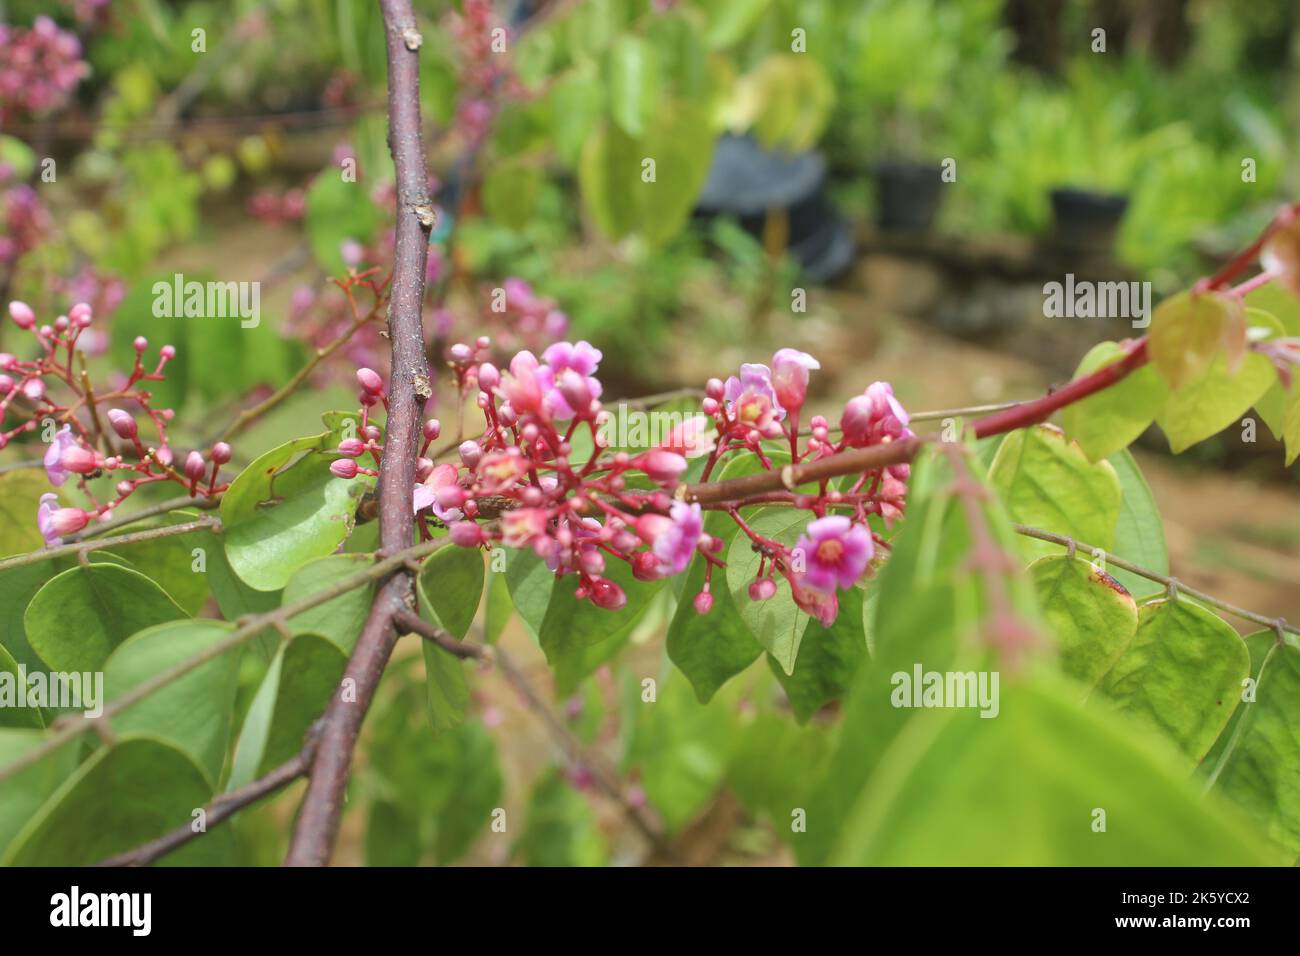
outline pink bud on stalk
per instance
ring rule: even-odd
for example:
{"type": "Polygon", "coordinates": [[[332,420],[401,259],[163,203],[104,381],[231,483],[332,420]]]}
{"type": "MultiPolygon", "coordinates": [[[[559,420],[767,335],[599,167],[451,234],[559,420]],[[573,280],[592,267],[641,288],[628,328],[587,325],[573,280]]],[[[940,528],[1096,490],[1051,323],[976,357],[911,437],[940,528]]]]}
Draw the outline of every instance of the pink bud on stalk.
{"type": "Polygon", "coordinates": [[[693,606],[696,612],[701,615],[707,615],[713,606],[713,597],[711,593],[707,591],[702,591],[697,593],[693,601],[693,606]]]}
{"type": "Polygon", "coordinates": [[[230,445],[224,442],[218,442],[211,449],[210,456],[213,462],[219,466],[227,463],[231,460],[232,454],[232,450],[230,445]]]}
{"type": "Polygon", "coordinates": [[[62,453],[59,460],[59,464],[64,470],[84,475],[93,474],[103,463],[93,450],[74,444],[66,448],[62,453]]]}
{"type": "Polygon", "coordinates": [[[338,453],[348,457],[355,458],[363,454],[365,450],[365,443],[357,438],[348,438],[340,441],[337,449],[338,453]]]}
{"type": "Polygon", "coordinates": [[[89,523],[90,515],[86,512],[77,508],[60,508],[52,512],[49,517],[51,530],[58,536],[62,536],[79,532],[89,523]]]}
{"type": "Polygon", "coordinates": [[[106,413],[111,426],[118,436],[126,440],[131,440],[136,438],[138,434],[138,426],[134,418],[126,411],[119,409],[111,409],[106,413]]]}
{"type": "Polygon", "coordinates": [[[356,377],[364,392],[377,396],[383,394],[384,388],[383,381],[379,374],[370,368],[362,367],[357,370],[356,377]]]}
{"type": "Polygon", "coordinates": [[[484,533],[476,523],[469,521],[460,521],[451,523],[448,529],[449,536],[452,542],[462,547],[477,547],[485,540],[484,533]]]}
{"type": "Polygon", "coordinates": [[[9,304],[9,312],[14,322],[21,328],[25,330],[31,329],[35,323],[35,314],[29,305],[21,301],[11,301],[9,304]]]}
{"type": "Polygon", "coordinates": [[[184,466],[184,472],[191,480],[196,482],[202,478],[206,471],[206,464],[202,455],[197,451],[191,451],[187,457],[184,466]]]}
{"type": "Polygon", "coordinates": [[[437,439],[441,432],[441,425],[439,420],[435,419],[428,419],[423,426],[423,432],[424,438],[428,441],[433,441],[437,439]]]}
{"type": "Polygon", "coordinates": [[[358,467],[355,460],[346,458],[337,460],[331,463],[330,470],[336,477],[344,479],[350,479],[355,478],[358,473],[358,467]]]}

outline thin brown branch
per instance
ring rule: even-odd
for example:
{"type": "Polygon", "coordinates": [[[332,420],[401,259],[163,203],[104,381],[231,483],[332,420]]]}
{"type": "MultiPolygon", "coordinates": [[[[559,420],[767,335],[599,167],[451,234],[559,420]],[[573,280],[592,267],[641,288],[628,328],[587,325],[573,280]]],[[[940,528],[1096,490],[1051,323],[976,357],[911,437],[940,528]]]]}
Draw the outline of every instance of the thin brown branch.
{"type": "Polygon", "coordinates": [[[315,744],[314,738],[309,734],[308,742],[298,754],[258,779],[238,788],[219,795],[204,808],[204,829],[195,831],[192,823],[183,825],[162,836],[133,849],[106,859],[96,865],[103,867],[124,867],[148,865],[196,838],[248,806],[276,792],[305,775],[309,767],[315,744]]]}
{"type": "MultiPolygon", "coordinates": [[[[428,184],[420,115],[418,50],[422,44],[410,0],[379,0],[385,28],[388,75],[389,146],[394,160],[397,189],[396,237],[388,329],[392,352],[385,445],[379,480],[380,546],[389,553],[400,551],[413,537],[412,497],[423,409],[431,396],[422,325],[428,238],[434,219],[428,184]]],[[[342,678],[353,693],[335,694],[320,721],[320,741],[285,863],[294,866],[327,864],[336,839],[354,749],[360,728],[397,637],[392,616],[414,604],[413,575],[403,567],[381,586],[342,678]]]]}
{"type": "Polygon", "coordinates": [[[108,538],[90,538],[63,545],[51,547],[5,559],[0,562],[0,571],[66,556],[75,556],[79,558],[93,551],[191,533],[200,530],[220,531],[222,524],[219,518],[207,516],[188,522],[149,529],[108,538]]]}

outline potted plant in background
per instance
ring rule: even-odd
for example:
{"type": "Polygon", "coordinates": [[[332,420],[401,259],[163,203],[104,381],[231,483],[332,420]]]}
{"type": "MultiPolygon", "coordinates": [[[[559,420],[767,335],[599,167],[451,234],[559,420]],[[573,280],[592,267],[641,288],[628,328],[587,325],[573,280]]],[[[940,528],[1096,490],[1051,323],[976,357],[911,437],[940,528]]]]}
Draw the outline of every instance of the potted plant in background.
{"type": "Polygon", "coordinates": [[[863,159],[869,157],[876,184],[875,219],[879,229],[921,233],[931,229],[941,204],[944,169],[940,160],[952,151],[946,144],[949,123],[971,87],[968,81],[973,73],[990,76],[1004,63],[1007,40],[999,21],[1001,2],[979,2],[958,5],[894,0],[874,0],[844,12],[840,27],[847,38],[835,70],[840,105],[831,126],[830,144],[840,168],[860,169],[863,159]]]}

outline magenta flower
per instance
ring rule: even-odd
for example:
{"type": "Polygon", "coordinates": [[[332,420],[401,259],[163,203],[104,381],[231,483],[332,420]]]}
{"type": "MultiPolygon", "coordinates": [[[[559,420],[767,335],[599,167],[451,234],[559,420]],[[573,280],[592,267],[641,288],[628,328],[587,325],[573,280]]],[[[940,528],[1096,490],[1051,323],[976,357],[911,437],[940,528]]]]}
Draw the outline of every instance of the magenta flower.
{"type": "Polygon", "coordinates": [[[762,436],[770,438],[777,437],[782,433],[777,423],[785,417],[785,410],[780,404],[773,384],[770,368],[760,364],[742,364],[740,377],[730,377],[725,384],[724,396],[732,415],[742,427],[759,431],[762,436]]]}
{"type": "Polygon", "coordinates": [[[672,504],[670,510],[670,524],[653,542],[652,551],[659,559],[667,574],[678,574],[687,567],[701,538],[703,526],[700,504],[695,503],[678,502],[672,504]]]}
{"type": "Polygon", "coordinates": [[[792,582],[792,597],[798,607],[806,613],[818,620],[822,627],[829,628],[835,621],[838,615],[838,597],[834,591],[828,593],[809,587],[805,587],[796,582],[792,582]]]}
{"type": "Polygon", "coordinates": [[[801,583],[808,588],[825,593],[833,593],[837,587],[850,588],[861,578],[875,552],[870,530],[842,515],[832,515],[812,521],[797,542],[796,548],[802,550],[806,562],[801,583]]]}
{"type": "Polygon", "coordinates": [[[63,464],[63,456],[66,451],[76,446],[76,441],[72,434],[70,425],[66,425],[56,433],[45,454],[43,461],[49,481],[56,487],[61,486],[67,479],[71,473],[63,464]]]}
{"type": "Polygon", "coordinates": [[[417,513],[431,506],[435,516],[445,523],[462,520],[465,513],[450,503],[458,498],[463,502],[463,492],[460,488],[458,478],[458,470],[455,465],[445,463],[436,466],[424,482],[415,484],[413,495],[413,510],[417,513]]]}
{"type": "Polygon", "coordinates": [[[496,392],[519,414],[536,413],[541,412],[543,405],[543,387],[539,379],[539,364],[535,356],[527,350],[517,353],[511,361],[509,374],[503,375],[496,392]]]}
{"type": "Polygon", "coordinates": [[[788,412],[796,412],[803,407],[806,396],[810,370],[820,369],[819,362],[809,354],[790,348],[782,348],[773,355],[773,382],[777,403],[788,412]]]}
{"type": "Polygon", "coordinates": [[[890,384],[883,382],[875,382],[866,389],[864,393],[851,399],[846,404],[841,419],[841,427],[847,444],[851,447],[863,447],[910,436],[911,432],[907,428],[910,416],[894,396],[890,384]]]}
{"type": "Polygon", "coordinates": [[[62,543],[61,538],[55,531],[53,525],[53,515],[59,509],[58,496],[52,493],[46,493],[41,496],[38,507],[37,520],[38,527],[45,541],[47,546],[56,546],[62,543]]]}
{"type": "Polygon", "coordinates": [[[548,347],[543,354],[544,365],[538,368],[536,375],[544,393],[544,406],[553,418],[561,420],[589,416],[591,403],[601,396],[602,385],[594,376],[603,355],[586,341],[575,343],[557,342],[548,347]]]}

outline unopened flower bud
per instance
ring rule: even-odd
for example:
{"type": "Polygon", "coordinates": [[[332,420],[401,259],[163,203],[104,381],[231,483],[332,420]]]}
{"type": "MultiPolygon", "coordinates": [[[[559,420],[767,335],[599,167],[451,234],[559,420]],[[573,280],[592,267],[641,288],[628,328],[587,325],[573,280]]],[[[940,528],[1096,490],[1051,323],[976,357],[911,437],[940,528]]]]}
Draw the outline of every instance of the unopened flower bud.
{"type": "Polygon", "coordinates": [[[605,578],[592,578],[589,587],[589,596],[593,604],[607,610],[619,610],[627,604],[627,596],[618,584],[605,578]]]}
{"type": "Polygon", "coordinates": [[[660,448],[656,448],[638,458],[635,464],[653,480],[660,482],[667,482],[676,480],[687,468],[687,461],[683,456],[660,448]]]}
{"type": "Polygon", "coordinates": [[[434,441],[439,437],[441,430],[441,425],[439,420],[435,419],[428,419],[423,426],[423,434],[425,439],[429,441],[434,441]]]}
{"type": "Polygon", "coordinates": [[[34,401],[41,399],[45,395],[46,389],[45,383],[41,379],[37,378],[28,380],[23,386],[22,391],[24,396],[28,399],[34,401]]]}
{"type": "Polygon", "coordinates": [[[473,352],[470,347],[462,343],[456,343],[449,348],[448,353],[450,359],[454,364],[461,365],[469,363],[473,357],[473,352]]]}
{"type": "Polygon", "coordinates": [[[71,445],[64,450],[59,459],[59,464],[64,470],[84,475],[92,474],[100,467],[102,463],[98,455],[92,450],[79,445],[71,445]]]}
{"type": "Polygon", "coordinates": [[[223,442],[217,442],[212,448],[210,452],[210,456],[213,462],[219,466],[227,463],[231,460],[232,454],[231,446],[227,443],[223,442]]]}
{"type": "Polygon", "coordinates": [[[494,390],[500,382],[500,374],[497,368],[490,363],[485,362],[480,365],[478,371],[478,380],[481,388],[488,391],[494,390]]]}
{"type": "Polygon", "coordinates": [[[342,455],[353,458],[358,457],[364,453],[365,449],[365,443],[357,438],[348,438],[341,440],[336,451],[342,455]]]}
{"type": "Polygon", "coordinates": [[[458,452],[462,461],[468,468],[472,469],[476,467],[481,459],[483,454],[481,446],[475,440],[467,440],[458,447],[458,452]]]}
{"type": "Polygon", "coordinates": [[[157,450],[154,457],[159,463],[165,467],[170,467],[175,459],[170,447],[164,446],[157,450]]]}
{"type": "Polygon", "coordinates": [[[466,491],[457,484],[448,484],[435,489],[435,500],[439,507],[446,509],[459,508],[464,504],[468,497],[466,491]]]}
{"type": "Polygon", "coordinates": [[[719,378],[710,378],[707,382],[705,388],[705,393],[708,398],[712,398],[716,401],[721,401],[724,395],[725,389],[724,383],[719,378]]]}
{"type": "Polygon", "coordinates": [[[755,580],[749,585],[748,592],[750,599],[754,601],[764,601],[769,599],[775,595],[777,589],[774,580],[769,577],[755,580]]]}
{"type": "Polygon", "coordinates": [[[138,336],[133,341],[133,346],[136,351],[142,353],[148,348],[148,342],[146,338],[142,336],[138,336]]]}
{"type": "Polygon", "coordinates": [[[658,579],[662,576],[661,569],[661,562],[651,551],[638,551],[632,559],[632,571],[635,578],[644,581],[653,581],[658,579]]]}
{"type": "Polygon", "coordinates": [[[132,415],[122,409],[110,409],[107,414],[110,425],[118,436],[127,440],[133,440],[138,434],[138,426],[132,415]]]}
{"type": "Polygon", "coordinates": [[[382,395],[384,388],[383,380],[379,374],[370,368],[362,367],[357,370],[356,377],[364,392],[374,395],[382,395]]]}
{"type": "Polygon", "coordinates": [[[88,327],[92,321],[92,311],[90,306],[83,301],[74,305],[69,313],[69,319],[82,328],[88,327]]]}
{"type": "Polygon", "coordinates": [[[61,508],[54,511],[50,516],[50,526],[54,534],[61,537],[65,535],[74,534],[82,530],[88,524],[90,516],[87,512],[77,508],[61,508]]]}
{"type": "Polygon", "coordinates": [[[477,524],[471,521],[458,521],[449,525],[448,534],[452,542],[462,547],[478,547],[485,539],[484,532],[477,524]]]}
{"type": "Polygon", "coordinates": [[[176,355],[176,351],[175,347],[169,344],[165,344],[160,350],[160,355],[163,360],[170,361],[174,359],[176,355]]]}
{"type": "Polygon", "coordinates": [[[355,478],[358,473],[358,466],[355,460],[346,458],[336,460],[330,464],[330,470],[336,477],[344,479],[350,479],[355,478]]]}
{"type": "Polygon", "coordinates": [[[29,305],[21,301],[11,301],[9,304],[9,312],[14,322],[21,328],[26,330],[32,328],[35,323],[35,314],[29,305]]]}
{"type": "Polygon", "coordinates": [[[693,605],[696,612],[701,615],[707,615],[713,606],[713,597],[711,593],[707,591],[702,591],[697,593],[693,601],[693,605]]]}
{"type": "Polygon", "coordinates": [[[187,457],[184,466],[184,474],[193,481],[197,481],[202,478],[206,470],[206,464],[201,454],[197,451],[191,451],[187,457]]]}

